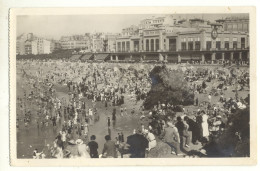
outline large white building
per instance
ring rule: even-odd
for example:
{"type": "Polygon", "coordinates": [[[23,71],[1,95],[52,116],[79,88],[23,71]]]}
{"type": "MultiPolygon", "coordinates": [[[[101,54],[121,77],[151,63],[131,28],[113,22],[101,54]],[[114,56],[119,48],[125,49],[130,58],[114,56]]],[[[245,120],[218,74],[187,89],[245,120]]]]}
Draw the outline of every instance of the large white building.
{"type": "Polygon", "coordinates": [[[25,43],[25,54],[35,54],[33,55],[42,54],[49,54],[53,51],[51,51],[51,46],[52,42],[47,40],[41,39],[37,39],[33,40],[26,40],[25,43]]]}
{"type": "Polygon", "coordinates": [[[22,34],[21,36],[17,37],[16,48],[16,53],[21,55],[30,54],[35,54],[33,55],[42,54],[50,54],[54,50],[53,46],[53,42],[49,40],[46,40],[46,39],[34,36],[32,33],[28,33],[30,34],[22,34]]]}
{"type": "Polygon", "coordinates": [[[116,40],[119,35],[120,34],[114,34],[110,33],[109,35],[109,33],[105,35],[104,45],[105,45],[104,51],[109,52],[115,52],[116,50],[116,40]]]}
{"type": "Polygon", "coordinates": [[[89,34],[84,34],[86,35],[80,35],[66,36],[62,36],[60,40],[61,48],[64,49],[85,49],[90,51],[91,47],[91,41],[89,36],[87,35],[89,34]]]}
{"type": "Polygon", "coordinates": [[[16,54],[24,55],[25,53],[25,42],[27,39],[27,38],[26,34],[23,34],[17,37],[16,46],[16,54]]]}

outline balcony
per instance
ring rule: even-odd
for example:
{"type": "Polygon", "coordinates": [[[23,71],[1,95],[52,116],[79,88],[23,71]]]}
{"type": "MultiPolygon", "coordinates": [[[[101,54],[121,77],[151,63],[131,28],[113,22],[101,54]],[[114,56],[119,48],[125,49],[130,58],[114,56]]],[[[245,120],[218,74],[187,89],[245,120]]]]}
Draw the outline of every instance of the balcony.
{"type": "Polygon", "coordinates": [[[249,50],[249,48],[209,48],[211,49],[207,48],[204,48],[200,50],[203,51],[233,51],[236,50],[234,51],[245,50],[249,50]]]}

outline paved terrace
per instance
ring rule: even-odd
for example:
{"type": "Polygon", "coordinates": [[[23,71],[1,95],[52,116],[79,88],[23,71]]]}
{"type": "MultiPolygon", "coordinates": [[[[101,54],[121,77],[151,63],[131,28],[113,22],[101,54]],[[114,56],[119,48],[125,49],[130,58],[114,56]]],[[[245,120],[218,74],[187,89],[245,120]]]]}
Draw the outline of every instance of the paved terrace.
{"type": "Polygon", "coordinates": [[[238,61],[244,64],[249,61],[250,56],[249,49],[222,49],[218,50],[205,50],[179,51],[157,52],[106,52],[88,53],[82,54],[75,59],[75,55],[72,55],[71,60],[76,61],[74,60],[90,61],[123,62],[135,62],[142,61],[146,62],[151,61],[166,61],[170,63],[178,63],[193,62],[191,61],[202,63],[200,64],[209,63],[214,64],[221,63],[228,60],[233,62],[238,61]]]}

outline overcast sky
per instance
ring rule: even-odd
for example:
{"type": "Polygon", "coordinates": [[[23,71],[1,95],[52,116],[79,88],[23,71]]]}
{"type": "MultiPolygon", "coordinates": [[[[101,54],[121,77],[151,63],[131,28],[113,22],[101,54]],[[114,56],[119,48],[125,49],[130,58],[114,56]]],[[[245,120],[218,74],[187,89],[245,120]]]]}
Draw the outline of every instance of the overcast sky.
{"type": "MultiPolygon", "coordinates": [[[[130,14],[122,15],[124,14],[116,15],[112,14],[108,15],[102,15],[82,15],[81,16],[75,15],[66,15],[48,16],[44,15],[17,16],[17,36],[23,33],[33,33],[38,36],[41,37],[58,39],[62,36],[89,33],[95,32],[103,32],[120,33],[122,29],[131,25],[138,25],[141,20],[146,18],[150,18],[153,16],[157,17],[158,16],[165,16],[163,15],[143,14],[137,15],[139,14],[130,14]]],[[[205,15],[199,14],[181,14],[183,15],[177,14],[179,15],[175,15],[177,19],[180,18],[187,18],[187,19],[196,17],[197,18],[202,18],[206,20],[214,21],[214,20],[231,16],[230,14],[203,14],[205,15]]],[[[249,16],[244,14],[237,15],[232,13],[232,16],[242,16],[249,16]]]]}

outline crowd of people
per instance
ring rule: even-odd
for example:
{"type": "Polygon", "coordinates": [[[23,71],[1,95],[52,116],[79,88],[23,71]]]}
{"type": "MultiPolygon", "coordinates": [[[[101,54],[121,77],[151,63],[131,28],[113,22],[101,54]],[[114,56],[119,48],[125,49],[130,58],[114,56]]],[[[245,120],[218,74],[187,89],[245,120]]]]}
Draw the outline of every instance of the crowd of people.
{"type": "Polygon", "coordinates": [[[40,151],[36,148],[33,152],[33,158],[107,158],[127,157],[138,158],[149,157],[149,153],[158,148],[158,143],[166,143],[171,149],[170,153],[179,156],[184,155],[184,150],[195,148],[200,145],[197,150],[206,155],[202,145],[209,143],[212,137],[219,136],[229,124],[230,119],[236,110],[248,108],[249,102],[249,93],[240,95],[241,91],[249,90],[249,68],[241,70],[233,67],[208,68],[210,67],[195,68],[191,66],[179,65],[167,66],[172,74],[177,69],[182,70],[185,75],[184,79],[189,83],[189,88],[194,94],[194,103],[193,107],[175,106],[166,102],[160,102],[151,109],[146,111],[142,103],[153,84],[148,74],[154,66],[159,64],[139,64],[135,66],[128,64],[110,64],[102,63],[94,64],[61,61],[17,60],[17,72],[22,78],[18,78],[17,111],[17,130],[21,127],[30,128],[36,126],[38,130],[44,130],[49,127],[57,128],[55,139],[49,144],[40,151]],[[111,123],[115,123],[118,117],[137,117],[141,124],[132,131],[133,133],[125,137],[124,132],[119,132],[116,136],[111,134],[111,123]],[[103,125],[110,131],[103,138],[104,144],[102,153],[98,153],[99,145],[95,136],[89,129],[99,121],[101,117],[106,117],[107,126],[103,125]],[[106,111],[111,112],[111,117],[102,115],[96,104],[101,104],[106,111]]]}
{"type": "MultiPolygon", "coordinates": [[[[206,68],[202,69],[195,69],[193,67],[184,70],[185,75],[184,79],[188,81],[190,90],[194,95],[194,106],[189,112],[189,108],[185,109],[185,107],[175,106],[167,102],[163,103],[158,102],[158,105],[154,106],[153,110],[149,113],[152,120],[149,125],[150,131],[169,144],[172,148],[172,154],[183,155],[180,149],[184,149],[185,148],[190,149],[190,144],[196,145],[199,144],[206,144],[214,141],[214,138],[220,136],[228,125],[232,125],[231,120],[238,109],[239,111],[249,107],[249,93],[244,93],[244,96],[239,95],[245,89],[249,91],[250,87],[249,86],[250,82],[248,70],[240,70],[236,68],[225,68],[213,70],[210,70],[206,68]],[[234,97],[230,95],[234,93],[234,97]],[[215,100],[212,100],[213,96],[215,100]],[[172,139],[174,136],[174,142],[172,139]]],[[[171,68],[169,72],[174,72],[171,68]]]]}

